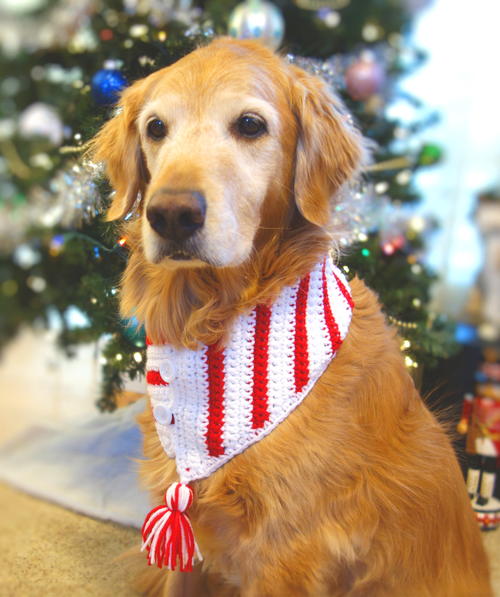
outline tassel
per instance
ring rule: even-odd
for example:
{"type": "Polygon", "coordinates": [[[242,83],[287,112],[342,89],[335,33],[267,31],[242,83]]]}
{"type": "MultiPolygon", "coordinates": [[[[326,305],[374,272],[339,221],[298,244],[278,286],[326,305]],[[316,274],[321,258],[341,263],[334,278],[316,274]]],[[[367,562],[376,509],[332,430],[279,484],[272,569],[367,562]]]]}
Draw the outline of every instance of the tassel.
{"type": "Polygon", "coordinates": [[[186,511],[191,506],[193,499],[193,490],[183,483],[173,483],[167,490],[165,494],[165,505],[157,506],[147,515],[142,530],[143,543],[140,551],[148,550],[148,565],[156,565],[161,569],[164,565],[170,570],[175,570],[179,558],[181,572],[192,571],[195,553],[200,561],[202,558],[195,540],[192,526],[186,511]]]}

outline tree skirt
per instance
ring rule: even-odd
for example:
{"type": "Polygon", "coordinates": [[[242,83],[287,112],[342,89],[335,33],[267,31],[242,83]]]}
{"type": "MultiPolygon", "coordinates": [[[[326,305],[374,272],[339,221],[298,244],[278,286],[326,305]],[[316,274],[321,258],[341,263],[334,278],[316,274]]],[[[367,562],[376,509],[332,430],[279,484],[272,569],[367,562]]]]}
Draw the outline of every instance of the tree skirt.
{"type": "Polygon", "coordinates": [[[32,427],[21,435],[0,447],[0,479],[34,496],[49,500],[76,511],[97,518],[137,527],[141,527],[145,515],[150,507],[147,493],[138,487],[137,463],[132,460],[141,458],[141,437],[135,418],[144,408],[144,399],[109,414],[101,414],[61,429],[54,429],[46,427],[32,427]]]}

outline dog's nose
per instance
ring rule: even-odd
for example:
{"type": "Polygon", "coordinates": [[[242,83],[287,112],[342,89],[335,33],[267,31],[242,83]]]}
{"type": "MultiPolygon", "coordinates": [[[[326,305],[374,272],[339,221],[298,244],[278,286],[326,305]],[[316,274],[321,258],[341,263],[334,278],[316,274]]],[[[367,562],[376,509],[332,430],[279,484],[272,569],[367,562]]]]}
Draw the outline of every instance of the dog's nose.
{"type": "Polygon", "coordinates": [[[179,242],[185,241],[204,225],[206,210],[206,201],[204,195],[197,191],[181,191],[166,189],[162,189],[154,194],[147,208],[146,215],[150,225],[163,239],[179,242]]]}

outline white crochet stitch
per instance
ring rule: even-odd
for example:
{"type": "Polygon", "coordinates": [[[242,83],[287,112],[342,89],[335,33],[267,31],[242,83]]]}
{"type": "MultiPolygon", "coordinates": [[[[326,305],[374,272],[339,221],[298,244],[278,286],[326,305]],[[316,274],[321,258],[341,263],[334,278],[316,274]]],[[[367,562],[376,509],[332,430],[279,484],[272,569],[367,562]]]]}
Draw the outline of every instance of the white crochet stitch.
{"type": "Polygon", "coordinates": [[[257,309],[238,318],[234,324],[229,341],[223,352],[223,374],[218,381],[218,399],[222,409],[222,418],[213,412],[214,396],[214,381],[210,379],[209,348],[204,346],[197,350],[175,349],[168,345],[150,345],[147,351],[148,388],[159,437],[167,455],[176,459],[177,470],[182,484],[206,477],[232,458],[267,435],[301,403],[329,364],[347,333],[352,315],[352,303],[347,282],[340,270],[334,266],[329,256],[312,268],[304,288],[304,280],[284,289],[270,308],[267,357],[264,361],[266,371],[264,403],[265,420],[256,426],[254,420],[256,356],[254,352],[257,309]],[[299,292],[307,293],[302,319],[305,324],[306,344],[305,356],[297,353],[297,327],[301,317],[297,299],[299,292]],[[211,433],[219,442],[219,452],[211,453],[207,438],[211,433]],[[306,373],[306,381],[298,386],[297,375],[306,373]],[[338,335],[336,344],[331,340],[334,332],[338,335]]]}

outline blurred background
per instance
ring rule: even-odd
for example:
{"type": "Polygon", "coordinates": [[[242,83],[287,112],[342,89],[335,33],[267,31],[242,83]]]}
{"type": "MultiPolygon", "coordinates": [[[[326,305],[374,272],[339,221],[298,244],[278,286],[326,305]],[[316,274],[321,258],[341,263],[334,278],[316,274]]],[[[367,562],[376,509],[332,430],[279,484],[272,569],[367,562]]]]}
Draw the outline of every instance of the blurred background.
{"type": "Polygon", "coordinates": [[[9,566],[0,573],[0,586],[24,595],[32,589],[23,567],[35,552],[43,582],[50,583],[51,557],[63,558],[76,551],[79,564],[68,562],[67,591],[88,582],[89,594],[129,594],[120,570],[110,577],[103,554],[133,544],[148,502],[136,484],[131,458],[140,455],[140,438],[133,418],[144,406],[145,334],[139,322],[118,317],[119,280],[127,259],[127,238],[103,218],[111,191],[99,165],[83,156],[89,140],[112,114],[120,92],[135,80],[171,63],[219,34],[258,39],[304,69],[321,76],[344,101],[354,121],[373,145],[373,161],[358,184],[335,205],[334,220],[341,233],[342,266],[349,278],[357,274],[378,292],[388,320],[399,329],[403,360],[430,406],[454,428],[461,421],[456,447],[480,526],[493,531],[499,524],[499,506],[495,486],[500,434],[500,139],[497,109],[500,87],[494,64],[500,5],[496,0],[379,0],[169,0],[0,0],[0,481],[0,530],[5,537],[25,522],[19,516],[35,515],[41,526],[3,546],[9,566]],[[489,453],[478,453],[471,430],[480,427],[487,436],[489,453]],[[46,528],[59,529],[58,541],[39,545],[46,528]],[[81,541],[68,546],[67,527],[77,528],[81,541]]]}

